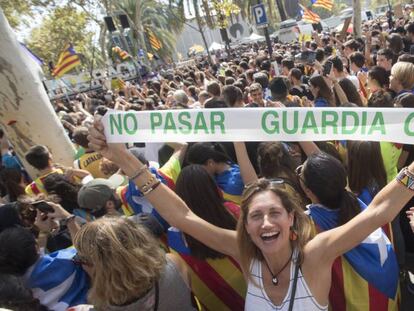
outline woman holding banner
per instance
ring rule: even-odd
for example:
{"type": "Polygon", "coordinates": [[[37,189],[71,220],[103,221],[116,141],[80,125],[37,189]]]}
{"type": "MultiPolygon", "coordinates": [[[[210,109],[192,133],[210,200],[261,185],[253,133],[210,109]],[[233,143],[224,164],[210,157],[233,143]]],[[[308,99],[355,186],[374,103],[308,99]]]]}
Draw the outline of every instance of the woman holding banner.
{"type": "Polygon", "coordinates": [[[107,144],[102,124],[98,119],[91,130],[89,138],[91,146],[105,157],[117,163],[122,169],[136,184],[151,203],[169,223],[197,239],[213,249],[232,257],[240,263],[248,283],[245,310],[328,310],[328,297],[331,285],[331,270],[335,259],[359,244],[372,232],[387,222],[391,221],[408,200],[413,196],[414,172],[414,163],[400,172],[397,178],[380,191],[367,209],[342,226],[321,233],[311,240],[311,228],[307,217],[298,204],[285,190],[285,184],[278,181],[261,180],[251,185],[244,191],[237,231],[221,229],[205,221],[194,214],[179,197],[153,177],[143,164],[128,152],[123,144],[107,144]]]}

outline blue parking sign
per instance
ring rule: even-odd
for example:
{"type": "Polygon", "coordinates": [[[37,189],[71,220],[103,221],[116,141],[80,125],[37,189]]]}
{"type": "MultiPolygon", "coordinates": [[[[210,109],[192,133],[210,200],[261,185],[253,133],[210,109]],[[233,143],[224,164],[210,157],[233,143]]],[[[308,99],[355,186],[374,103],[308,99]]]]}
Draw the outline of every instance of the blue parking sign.
{"type": "Polygon", "coordinates": [[[264,26],[268,23],[264,4],[258,4],[253,6],[252,5],[252,10],[253,14],[256,24],[256,26],[264,26]]]}

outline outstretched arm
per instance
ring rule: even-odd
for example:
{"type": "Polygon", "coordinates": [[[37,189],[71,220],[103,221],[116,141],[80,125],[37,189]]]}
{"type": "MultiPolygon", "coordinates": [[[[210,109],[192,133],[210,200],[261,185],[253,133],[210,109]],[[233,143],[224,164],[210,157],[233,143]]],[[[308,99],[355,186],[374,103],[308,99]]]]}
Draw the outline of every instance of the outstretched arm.
{"type": "Polygon", "coordinates": [[[299,142],[299,144],[301,148],[306,155],[306,156],[310,156],[311,154],[320,152],[320,150],[318,146],[312,141],[308,141],[310,142],[299,142]]]}
{"type": "Polygon", "coordinates": [[[172,157],[173,156],[177,157],[179,160],[181,165],[183,164],[188,145],[187,143],[170,142],[166,144],[172,148],[174,149],[172,157]]]}
{"type": "Polygon", "coordinates": [[[234,146],[238,163],[240,167],[240,171],[243,181],[244,185],[248,185],[258,180],[258,177],[254,168],[249,158],[247,151],[246,146],[244,142],[233,142],[234,146]]]}
{"type": "MultiPolygon", "coordinates": [[[[377,194],[372,202],[365,211],[362,212],[344,225],[317,235],[313,240],[308,243],[308,247],[322,254],[318,260],[331,263],[339,256],[360,244],[367,236],[378,228],[387,223],[392,221],[399,212],[412,197],[414,195],[414,191],[409,189],[398,181],[393,180],[377,194]]],[[[414,161],[408,168],[412,175],[414,171],[414,161]]]]}
{"type": "MultiPolygon", "coordinates": [[[[205,221],[196,215],[190,210],[182,199],[166,186],[161,183],[151,191],[147,193],[146,197],[149,201],[169,224],[192,236],[213,249],[233,257],[238,261],[239,257],[235,231],[223,229],[215,226],[205,221]]],[[[117,164],[127,176],[133,177],[134,182],[140,189],[151,180],[152,176],[149,170],[144,168],[144,165],[127,150],[124,144],[107,144],[106,139],[103,133],[103,127],[98,116],[94,123],[94,127],[90,128],[90,134],[88,137],[91,147],[102,154],[106,158],[117,164]]]]}

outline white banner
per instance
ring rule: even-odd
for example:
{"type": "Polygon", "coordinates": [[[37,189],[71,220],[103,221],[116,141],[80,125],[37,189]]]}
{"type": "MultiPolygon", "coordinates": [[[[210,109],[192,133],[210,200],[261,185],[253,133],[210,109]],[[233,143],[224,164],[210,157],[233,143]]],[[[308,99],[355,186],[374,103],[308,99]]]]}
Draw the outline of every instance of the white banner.
{"type": "Polygon", "coordinates": [[[414,109],[401,108],[258,108],[230,108],[226,109],[202,109],[146,111],[141,112],[131,111],[126,112],[110,111],[103,118],[106,136],[109,142],[191,142],[214,141],[306,141],[351,140],[385,141],[403,143],[414,144],[414,109]]]}

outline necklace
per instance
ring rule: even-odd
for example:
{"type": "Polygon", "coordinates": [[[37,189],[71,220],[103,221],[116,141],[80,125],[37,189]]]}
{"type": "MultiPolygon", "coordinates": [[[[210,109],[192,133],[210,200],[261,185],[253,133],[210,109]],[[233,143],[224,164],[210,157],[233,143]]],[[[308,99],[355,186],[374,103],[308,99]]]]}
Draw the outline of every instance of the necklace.
{"type": "Polygon", "coordinates": [[[266,259],[264,257],[264,261],[272,277],[272,284],[275,286],[277,286],[279,282],[278,278],[277,278],[280,273],[285,269],[291,260],[293,255],[293,251],[292,251],[290,256],[288,260],[283,266],[277,273],[273,274],[271,269],[268,264],[266,259]]]}

